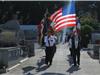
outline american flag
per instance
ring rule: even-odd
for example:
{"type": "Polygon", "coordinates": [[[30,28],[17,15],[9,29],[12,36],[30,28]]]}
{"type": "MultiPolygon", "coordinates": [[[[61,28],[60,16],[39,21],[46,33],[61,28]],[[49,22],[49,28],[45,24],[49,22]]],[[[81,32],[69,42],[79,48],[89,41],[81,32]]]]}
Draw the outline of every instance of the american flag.
{"type": "Polygon", "coordinates": [[[50,16],[50,20],[54,22],[54,23],[53,27],[55,31],[59,31],[67,27],[76,26],[76,20],[75,7],[75,1],[70,1],[68,5],[63,7],[64,8],[61,8],[55,12],[55,13],[50,16]]]}

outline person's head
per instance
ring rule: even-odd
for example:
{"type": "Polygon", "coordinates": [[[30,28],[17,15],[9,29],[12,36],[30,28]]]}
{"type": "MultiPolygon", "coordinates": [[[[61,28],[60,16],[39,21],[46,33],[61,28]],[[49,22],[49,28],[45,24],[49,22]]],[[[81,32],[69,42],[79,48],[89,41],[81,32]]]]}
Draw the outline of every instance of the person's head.
{"type": "Polygon", "coordinates": [[[52,35],[51,31],[48,31],[47,34],[48,36],[52,35]]]}
{"type": "Polygon", "coordinates": [[[55,32],[53,30],[51,34],[54,35],[55,35],[55,32]]]}

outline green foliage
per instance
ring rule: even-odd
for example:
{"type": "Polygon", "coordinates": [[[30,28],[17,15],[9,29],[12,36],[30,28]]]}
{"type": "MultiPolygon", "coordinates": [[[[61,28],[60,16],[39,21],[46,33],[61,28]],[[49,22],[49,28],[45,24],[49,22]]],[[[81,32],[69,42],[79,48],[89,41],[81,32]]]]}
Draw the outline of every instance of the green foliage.
{"type": "Polygon", "coordinates": [[[94,29],[94,28],[86,24],[87,25],[82,26],[81,29],[82,34],[90,34],[94,29]]]}
{"type": "Polygon", "coordinates": [[[82,44],[83,47],[87,47],[88,44],[90,39],[91,39],[91,32],[95,30],[94,29],[93,27],[86,24],[87,25],[82,26],[81,28],[81,32],[82,44]]]}
{"type": "Polygon", "coordinates": [[[97,21],[97,19],[94,15],[89,12],[84,13],[86,14],[82,13],[84,14],[79,16],[80,18],[81,26],[88,25],[94,28],[94,29],[98,28],[99,24],[100,25],[97,21]]]}

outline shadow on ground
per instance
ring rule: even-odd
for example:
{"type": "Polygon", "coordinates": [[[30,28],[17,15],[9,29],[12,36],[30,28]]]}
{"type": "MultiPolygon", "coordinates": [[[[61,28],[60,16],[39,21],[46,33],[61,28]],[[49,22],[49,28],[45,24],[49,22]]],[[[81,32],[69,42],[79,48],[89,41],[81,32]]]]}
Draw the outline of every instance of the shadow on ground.
{"type": "Polygon", "coordinates": [[[44,56],[40,58],[42,59],[37,62],[37,66],[38,66],[36,70],[38,72],[46,70],[46,69],[49,67],[45,65],[45,57],[44,56]]]}
{"type": "Polygon", "coordinates": [[[24,72],[22,73],[29,73],[29,71],[30,71],[36,68],[37,67],[28,66],[23,68],[22,68],[24,72]]]}
{"type": "Polygon", "coordinates": [[[70,55],[67,56],[68,58],[67,62],[68,60],[70,67],[67,71],[68,72],[71,74],[72,73],[75,71],[76,71],[80,70],[79,66],[74,66],[73,64],[73,60],[71,56],[70,55]]]}
{"type": "Polygon", "coordinates": [[[37,61],[37,64],[38,68],[42,66],[45,62],[45,57],[44,56],[39,58],[41,59],[37,61]]]}
{"type": "Polygon", "coordinates": [[[40,75],[64,75],[66,74],[56,73],[44,73],[42,74],[40,75]]]}
{"type": "Polygon", "coordinates": [[[79,66],[75,66],[73,65],[66,71],[70,73],[70,74],[81,69],[80,68],[79,66]]]}
{"type": "Polygon", "coordinates": [[[35,75],[33,74],[29,72],[30,73],[23,74],[26,75],[35,75]]]}
{"type": "Polygon", "coordinates": [[[87,51],[87,55],[88,54],[90,58],[97,60],[99,59],[99,52],[93,53],[93,51],[87,51]]]}
{"type": "Polygon", "coordinates": [[[70,67],[73,63],[73,60],[71,56],[70,55],[66,56],[68,57],[68,59],[67,62],[68,60],[70,67]]]}

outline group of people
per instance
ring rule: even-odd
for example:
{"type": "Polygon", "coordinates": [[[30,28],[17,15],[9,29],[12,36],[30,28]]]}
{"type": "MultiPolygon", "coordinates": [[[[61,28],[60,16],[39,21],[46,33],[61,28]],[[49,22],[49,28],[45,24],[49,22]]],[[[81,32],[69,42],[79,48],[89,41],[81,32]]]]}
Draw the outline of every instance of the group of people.
{"type": "MultiPolygon", "coordinates": [[[[77,32],[73,32],[69,35],[68,40],[69,44],[70,56],[71,56],[73,60],[74,66],[78,66],[77,65],[79,66],[80,64],[80,53],[81,45],[80,40],[80,36],[77,32]]],[[[52,61],[55,53],[56,51],[56,43],[57,37],[54,35],[55,34],[50,31],[48,31],[47,34],[44,39],[46,49],[45,50],[46,57],[45,58],[45,64],[49,66],[52,65],[52,61]]]]}

